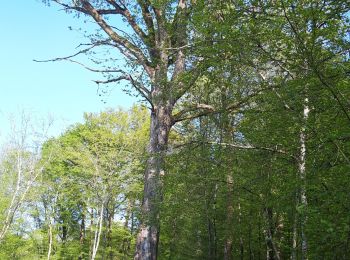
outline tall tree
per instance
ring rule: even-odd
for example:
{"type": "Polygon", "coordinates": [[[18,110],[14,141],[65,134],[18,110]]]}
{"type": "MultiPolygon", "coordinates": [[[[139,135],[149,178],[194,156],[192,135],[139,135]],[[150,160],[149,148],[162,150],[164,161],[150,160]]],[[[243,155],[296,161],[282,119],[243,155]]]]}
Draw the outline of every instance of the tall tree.
{"type": "MultiPolygon", "coordinates": [[[[139,231],[135,259],[156,259],[159,234],[159,209],[162,198],[162,177],[165,173],[164,161],[170,129],[176,122],[214,112],[215,108],[207,104],[190,103],[187,107],[174,110],[179,101],[190,89],[203,68],[199,63],[201,59],[190,55],[190,46],[194,44],[193,39],[195,32],[189,29],[189,22],[195,9],[204,7],[203,2],[196,5],[196,1],[176,0],[155,1],[149,0],[126,1],[108,0],[100,1],[94,0],[64,1],[53,0],[44,2],[54,2],[60,5],[67,11],[85,15],[96,23],[103,32],[103,36],[92,36],[88,48],[63,59],[70,60],[78,54],[87,52],[96,47],[105,46],[116,49],[123,55],[131,67],[130,71],[125,71],[110,64],[108,68],[101,69],[87,68],[92,71],[106,73],[110,76],[104,81],[95,81],[99,84],[111,83],[126,80],[151,107],[151,125],[148,150],[149,154],[144,177],[144,190],[142,208],[142,223],[139,231]],[[120,20],[114,19],[115,15],[122,18],[123,26],[119,24],[120,20]]],[[[234,105],[227,105],[227,109],[231,109],[234,105]]],[[[211,32],[213,36],[216,32],[211,32]]]]}

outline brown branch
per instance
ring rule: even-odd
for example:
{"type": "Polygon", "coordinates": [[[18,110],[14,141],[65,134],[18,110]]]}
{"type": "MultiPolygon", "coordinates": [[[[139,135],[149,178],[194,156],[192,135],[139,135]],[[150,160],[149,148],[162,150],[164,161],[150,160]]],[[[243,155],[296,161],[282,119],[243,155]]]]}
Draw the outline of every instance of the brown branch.
{"type": "Polygon", "coordinates": [[[80,12],[81,12],[88,15],[88,14],[85,9],[82,8],[78,6],[71,6],[63,3],[58,0],[51,0],[58,4],[64,7],[65,10],[74,10],[80,12]]]}
{"type": "Polygon", "coordinates": [[[129,10],[127,8],[123,8],[113,0],[106,0],[108,3],[112,5],[115,9],[109,10],[111,9],[105,10],[97,10],[99,14],[119,14],[126,18],[129,24],[138,36],[144,41],[147,39],[147,35],[144,32],[139,26],[136,22],[134,18],[131,14],[129,10]]]}
{"type": "Polygon", "coordinates": [[[147,100],[153,108],[153,104],[151,100],[151,95],[150,91],[141,84],[133,79],[133,77],[129,74],[125,74],[116,78],[105,80],[94,80],[95,83],[99,85],[100,84],[105,84],[117,82],[124,80],[125,80],[129,81],[139,94],[147,100]]]}
{"type": "Polygon", "coordinates": [[[117,82],[124,80],[126,80],[130,81],[130,79],[128,75],[124,75],[120,76],[116,78],[111,79],[103,81],[104,80],[94,80],[92,81],[99,85],[100,84],[105,84],[117,82]]]}
{"type": "MultiPolygon", "coordinates": [[[[173,29],[173,33],[172,37],[175,39],[174,46],[171,47],[177,47],[187,45],[187,20],[187,15],[188,15],[186,2],[183,0],[179,0],[173,23],[172,22],[173,29]]],[[[185,60],[186,56],[183,49],[179,48],[177,51],[174,67],[174,71],[172,76],[172,80],[174,80],[181,73],[185,70],[185,60]]]]}
{"type": "Polygon", "coordinates": [[[107,69],[105,70],[95,69],[87,66],[82,63],[79,62],[71,59],[66,59],[66,60],[79,65],[88,70],[93,72],[100,73],[125,73],[125,71],[118,69],[107,69]]]}
{"type": "Polygon", "coordinates": [[[153,110],[154,105],[151,99],[151,94],[149,90],[141,84],[135,81],[134,81],[133,77],[129,74],[130,81],[135,89],[149,102],[153,110]]]}
{"type": "Polygon", "coordinates": [[[141,7],[143,20],[144,20],[149,34],[148,35],[148,39],[151,40],[150,44],[152,45],[149,47],[153,48],[154,47],[155,39],[155,30],[152,16],[150,12],[149,13],[148,5],[142,0],[137,0],[137,1],[140,6],[141,7]]]}
{"type": "Polygon", "coordinates": [[[121,36],[113,30],[111,26],[106,23],[106,22],[94,7],[86,0],[82,0],[82,5],[84,9],[96,22],[106,33],[115,43],[127,49],[137,60],[144,68],[149,75],[150,76],[154,75],[153,74],[153,69],[150,65],[149,62],[140,49],[125,38],[121,36]]]}
{"type": "Polygon", "coordinates": [[[213,113],[217,110],[212,106],[205,104],[196,104],[196,105],[189,107],[186,108],[173,115],[174,121],[177,122],[182,121],[188,119],[194,119],[191,117],[183,117],[184,114],[191,112],[201,110],[197,115],[197,117],[202,116],[213,113]]]}
{"type": "Polygon", "coordinates": [[[333,89],[332,86],[330,86],[323,76],[321,72],[320,72],[316,69],[314,69],[314,71],[320,82],[325,86],[335,99],[339,105],[341,109],[349,121],[350,123],[350,116],[346,108],[343,104],[339,97],[338,96],[333,89]]]}
{"type": "Polygon", "coordinates": [[[38,62],[53,62],[57,61],[68,60],[77,56],[81,54],[87,53],[87,52],[96,47],[103,45],[108,45],[106,44],[110,41],[107,40],[105,41],[99,41],[94,43],[88,44],[81,44],[77,47],[79,47],[83,45],[90,45],[90,47],[86,48],[75,53],[71,55],[64,57],[60,57],[52,59],[44,60],[38,60],[34,59],[33,61],[38,62]]]}
{"type": "MultiPolygon", "coordinates": [[[[200,66],[197,64],[193,70],[185,72],[188,73],[190,73],[191,77],[191,81],[186,84],[183,82],[179,82],[178,85],[179,86],[176,90],[176,92],[174,100],[174,104],[186,93],[195,85],[196,80],[200,77],[201,73],[201,66],[200,66]]],[[[177,79],[174,79],[176,80],[172,82],[175,82],[176,84],[177,79]]]]}
{"type": "Polygon", "coordinates": [[[178,122],[186,120],[191,120],[199,117],[228,112],[236,111],[237,110],[248,103],[251,99],[251,98],[255,97],[265,90],[268,90],[275,87],[271,85],[270,85],[266,88],[262,88],[246,97],[235,103],[230,104],[224,108],[218,109],[217,109],[210,105],[204,104],[199,104],[200,106],[197,105],[186,108],[185,108],[181,111],[173,115],[173,119],[175,123],[178,122]],[[184,116],[184,115],[194,111],[198,112],[196,113],[188,116],[184,116]]]}

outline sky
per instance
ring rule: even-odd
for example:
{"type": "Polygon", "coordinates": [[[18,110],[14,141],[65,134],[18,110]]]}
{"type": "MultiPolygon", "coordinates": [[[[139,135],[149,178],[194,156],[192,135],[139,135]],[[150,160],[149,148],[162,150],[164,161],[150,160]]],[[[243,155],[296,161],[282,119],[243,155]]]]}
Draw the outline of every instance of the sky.
{"type": "Polygon", "coordinates": [[[0,141],[5,140],[10,131],[10,123],[9,118],[17,117],[22,111],[33,118],[53,118],[55,123],[51,131],[52,135],[57,135],[62,132],[70,125],[82,121],[84,112],[99,112],[109,108],[116,108],[120,107],[127,108],[137,101],[120,90],[120,87],[113,88],[109,96],[102,102],[97,92],[97,86],[92,80],[101,79],[101,75],[88,71],[79,65],[64,61],[45,63],[37,63],[32,60],[43,60],[67,56],[74,53],[78,44],[89,42],[86,38],[75,30],[69,30],[68,27],[89,29],[92,25],[65,13],[59,6],[53,4],[49,7],[45,6],[41,0],[23,0],[21,1],[4,1],[1,6],[0,27],[0,118],[0,141]]]}

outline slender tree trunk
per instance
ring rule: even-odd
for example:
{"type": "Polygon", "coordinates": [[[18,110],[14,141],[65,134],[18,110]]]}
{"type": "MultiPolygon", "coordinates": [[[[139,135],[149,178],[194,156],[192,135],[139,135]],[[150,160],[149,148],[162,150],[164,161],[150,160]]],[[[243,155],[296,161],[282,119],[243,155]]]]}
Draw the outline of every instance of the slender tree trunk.
{"type": "Polygon", "coordinates": [[[89,240],[90,238],[89,254],[89,255],[90,260],[92,256],[93,246],[94,244],[93,243],[94,239],[93,241],[93,235],[94,219],[94,210],[91,206],[90,217],[90,235],[89,240]]]}
{"type": "Polygon", "coordinates": [[[50,217],[48,229],[49,244],[48,249],[47,259],[50,260],[51,256],[52,246],[53,235],[52,237],[52,222],[51,217],[50,217]]]}
{"type": "Polygon", "coordinates": [[[300,146],[299,165],[298,165],[301,184],[300,191],[300,202],[302,207],[301,220],[301,244],[302,254],[301,259],[308,259],[307,253],[308,249],[307,239],[306,235],[305,230],[307,219],[306,211],[307,207],[306,185],[305,180],[306,182],[306,126],[308,119],[310,110],[308,103],[308,98],[306,97],[303,104],[303,121],[300,133],[300,146]]]}
{"type": "Polygon", "coordinates": [[[84,251],[85,232],[85,210],[83,207],[83,212],[81,217],[80,230],[79,238],[80,246],[80,254],[78,259],[81,260],[83,259],[84,251]]]}
{"type": "MultiPolygon", "coordinates": [[[[254,259],[254,252],[252,250],[252,226],[250,221],[248,224],[249,229],[248,238],[249,256],[249,258],[250,260],[254,259]]],[[[252,218],[253,215],[251,211],[250,210],[249,216],[252,218]]]]}
{"type": "Polygon", "coordinates": [[[111,250],[112,248],[112,225],[114,217],[114,209],[107,209],[106,207],[107,217],[107,222],[108,220],[107,227],[107,247],[108,247],[110,251],[108,257],[108,258],[112,260],[114,257],[113,250],[111,250]]]}
{"type": "Polygon", "coordinates": [[[207,203],[206,201],[206,215],[207,221],[208,241],[208,258],[211,259],[217,259],[217,248],[216,227],[216,221],[215,216],[216,206],[215,208],[218,185],[216,184],[215,184],[213,197],[212,198],[210,193],[209,196],[207,203]],[[214,216],[211,215],[213,214],[214,216]]]}
{"type": "Polygon", "coordinates": [[[79,240],[81,245],[83,245],[85,238],[85,215],[83,212],[80,226],[80,231],[79,240]]]}
{"type": "MultiPolygon", "coordinates": [[[[242,235],[242,232],[240,232],[240,238],[239,236],[240,244],[240,259],[243,260],[244,258],[244,247],[242,235]]],[[[238,221],[240,227],[241,225],[241,220],[242,216],[240,203],[238,203],[238,221]]]]}
{"type": "MultiPolygon", "coordinates": [[[[166,150],[168,142],[168,137],[172,124],[171,116],[172,106],[168,104],[160,104],[154,106],[151,115],[150,138],[150,142],[148,150],[149,156],[144,177],[144,196],[142,206],[142,214],[143,218],[141,221],[140,229],[138,234],[136,247],[135,260],[153,260],[157,259],[157,251],[159,236],[159,220],[160,206],[162,199],[162,177],[165,173],[164,164],[166,150]]],[[[162,95],[158,93],[157,99],[162,95]]]]}
{"type": "MultiPolygon", "coordinates": [[[[298,214],[296,210],[295,210],[294,214],[292,234],[292,247],[291,260],[296,260],[297,258],[297,246],[298,232],[297,228],[298,222],[298,214]]],[[[298,193],[299,192],[296,192],[295,205],[295,209],[298,205],[298,200],[299,202],[298,193]]]]}
{"type": "Polygon", "coordinates": [[[228,173],[226,178],[227,184],[227,190],[226,217],[226,225],[228,229],[225,241],[224,254],[224,259],[227,260],[232,260],[232,242],[233,244],[232,230],[231,225],[232,227],[233,215],[234,211],[233,202],[233,179],[232,174],[228,173]]]}
{"type": "Polygon", "coordinates": [[[103,201],[101,207],[100,211],[100,215],[97,222],[98,227],[99,228],[95,230],[95,234],[94,238],[93,249],[92,253],[91,260],[93,260],[97,257],[96,256],[98,249],[100,241],[100,238],[102,230],[103,218],[104,205],[103,201]]]}
{"type": "Polygon", "coordinates": [[[209,259],[216,259],[215,252],[215,230],[214,221],[211,219],[208,208],[207,210],[207,214],[208,230],[208,251],[209,249],[208,255],[209,259]]]}
{"type": "Polygon", "coordinates": [[[259,249],[258,258],[259,260],[263,257],[261,257],[261,252],[263,251],[262,247],[263,243],[262,235],[264,230],[262,230],[261,225],[261,218],[259,213],[258,226],[258,233],[259,249]]]}
{"type": "Polygon", "coordinates": [[[264,212],[266,223],[265,233],[267,249],[267,254],[266,259],[271,260],[280,260],[280,258],[279,251],[275,242],[274,239],[275,228],[273,222],[273,213],[272,208],[268,207],[264,208],[264,212]]]}

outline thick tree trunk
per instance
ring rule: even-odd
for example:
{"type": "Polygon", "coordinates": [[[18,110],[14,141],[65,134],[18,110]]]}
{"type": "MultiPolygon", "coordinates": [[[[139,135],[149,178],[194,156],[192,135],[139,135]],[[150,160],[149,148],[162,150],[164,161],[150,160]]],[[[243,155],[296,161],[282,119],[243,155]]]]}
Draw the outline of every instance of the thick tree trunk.
{"type": "Polygon", "coordinates": [[[163,104],[153,107],[151,115],[150,138],[150,142],[148,150],[149,156],[144,177],[144,196],[142,206],[142,218],[140,228],[137,239],[136,251],[134,259],[137,260],[153,260],[157,259],[157,252],[159,236],[159,218],[160,206],[162,199],[162,177],[165,173],[164,164],[165,154],[168,142],[168,137],[172,123],[171,117],[172,107],[171,105],[161,105],[163,104]]]}

